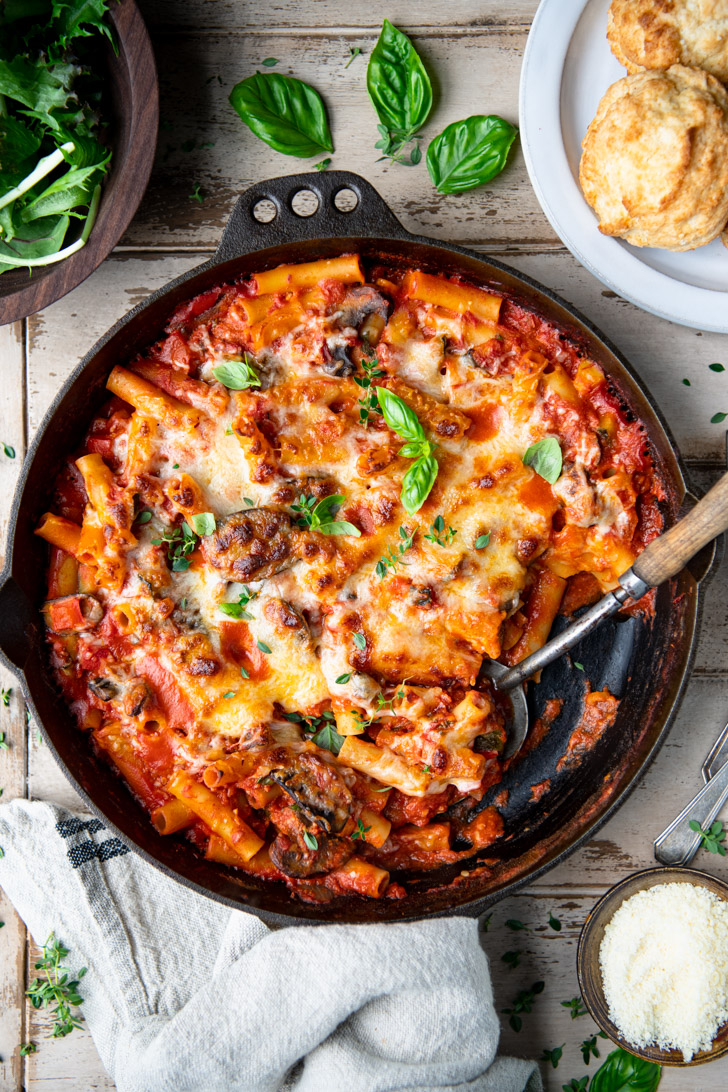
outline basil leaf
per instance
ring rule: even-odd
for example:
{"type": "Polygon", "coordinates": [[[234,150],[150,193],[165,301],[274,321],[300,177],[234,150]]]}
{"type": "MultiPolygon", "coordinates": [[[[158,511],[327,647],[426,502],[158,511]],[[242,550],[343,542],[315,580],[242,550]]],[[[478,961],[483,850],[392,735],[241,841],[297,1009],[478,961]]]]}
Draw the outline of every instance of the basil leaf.
{"type": "Polygon", "coordinates": [[[334,494],[325,497],[316,504],[311,513],[313,518],[314,524],[325,522],[330,522],[345,500],[344,494],[334,494]]]}
{"type": "Polygon", "coordinates": [[[408,513],[413,514],[423,505],[434,485],[438,471],[438,464],[434,455],[428,455],[420,458],[411,466],[404,476],[402,482],[401,497],[402,503],[408,513]]]}
{"type": "Polygon", "coordinates": [[[661,1078],[661,1067],[657,1064],[637,1057],[619,1048],[610,1054],[593,1076],[590,1085],[590,1092],[655,1092],[661,1078]]]}
{"type": "Polygon", "coordinates": [[[369,60],[367,71],[367,90],[382,126],[402,143],[409,139],[426,121],[432,106],[432,86],[428,75],[420,58],[408,37],[385,19],[379,38],[369,60]]]}
{"type": "Polygon", "coordinates": [[[361,531],[348,521],[334,521],[319,525],[316,529],[319,533],[330,535],[350,535],[354,537],[361,537],[361,531]]]}
{"type": "Polygon", "coordinates": [[[248,360],[246,355],[245,359],[231,359],[213,369],[212,375],[228,388],[235,390],[241,390],[253,387],[260,387],[261,383],[255,368],[248,360]]]}
{"type": "Polygon", "coordinates": [[[218,604],[218,609],[223,613],[235,619],[241,619],[243,614],[243,606],[238,602],[227,602],[218,604]]]}
{"type": "Polygon", "coordinates": [[[429,174],[438,192],[445,194],[454,194],[464,192],[488,182],[501,172],[506,163],[508,152],[518,131],[510,123],[497,116],[474,115],[464,120],[452,123],[430,142],[427,152],[426,161],[429,174]]]}
{"type": "Polygon", "coordinates": [[[198,536],[208,536],[214,533],[216,528],[216,523],[214,514],[207,512],[193,515],[190,520],[193,529],[198,536]]]}
{"type": "Polygon", "coordinates": [[[412,441],[405,444],[397,453],[398,455],[409,458],[417,458],[427,454],[431,454],[431,450],[424,451],[424,447],[427,446],[427,441],[412,441]]]}
{"type": "Polygon", "coordinates": [[[334,755],[338,755],[344,743],[345,737],[340,735],[334,728],[327,724],[315,735],[312,738],[313,743],[322,748],[330,750],[334,755]]]}
{"type": "Polygon", "coordinates": [[[253,133],[275,150],[283,154],[305,158],[334,150],[325,107],[317,91],[305,83],[294,78],[276,73],[258,73],[236,84],[228,99],[243,121],[253,133]]]}
{"type": "Polygon", "coordinates": [[[387,425],[402,438],[408,441],[426,441],[425,432],[416,415],[400,397],[384,387],[376,388],[378,402],[387,425]]]}
{"type": "Polygon", "coordinates": [[[554,436],[549,436],[528,448],[522,458],[524,464],[532,467],[537,474],[553,485],[558,479],[562,471],[563,459],[558,439],[554,436]]]}

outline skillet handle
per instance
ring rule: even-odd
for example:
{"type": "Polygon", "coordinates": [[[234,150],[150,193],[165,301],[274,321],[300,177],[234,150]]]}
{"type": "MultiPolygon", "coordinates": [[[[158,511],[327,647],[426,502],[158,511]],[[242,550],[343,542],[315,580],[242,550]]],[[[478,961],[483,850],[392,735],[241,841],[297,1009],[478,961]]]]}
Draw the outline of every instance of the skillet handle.
{"type": "Polygon", "coordinates": [[[656,586],[680,572],[687,562],[704,546],[728,528],[728,472],[720,479],[691,510],[688,514],[657,539],[653,540],[639,556],[632,567],[632,572],[649,587],[656,586]]]}
{"type": "Polygon", "coordinates": [[[24,668],[33,646],[33,635],[38,623],[38,613],[22,589],[10,575],[4,575],[0,589],[0,660],[12,671],[16,674],[24,668]]]}
{"type": "Polygon", "coordinates": [[[224,231],[213,261],[218,264],[255,251],[293,241],[303,241],[325,238],[388,237],[407,239],[410,235],[395,216],[377,190],[361,176],[348,171],[329,171],[297,174],[258,183],[244,192],[238,200],[224,231]],[[303,216],[293,211],[293,197],[302,190],[311,191],[318,200],[318,208],[311,216],[303,216]],[[254,216],[255,205],[264,200],[272,202],[275,207],[275,217],[268,223],[260,223],[254,216]],[[336,195],[344,189],[353,191],[357,198],[356,207],[350,211],[340,211],[335,204],[336,195]]]}

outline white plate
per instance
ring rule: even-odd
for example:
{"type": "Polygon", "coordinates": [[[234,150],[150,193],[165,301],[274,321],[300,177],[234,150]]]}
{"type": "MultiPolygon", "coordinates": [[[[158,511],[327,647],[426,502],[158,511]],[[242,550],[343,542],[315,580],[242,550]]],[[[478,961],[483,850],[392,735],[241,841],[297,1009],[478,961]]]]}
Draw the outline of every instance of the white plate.
{"type": "Polygon", "coordinates": [[[555,231],[577,259],[609,288],[646,310],[677,323],[708,331],[728,333],[728,251],[719,239],[694,251],[677,253],[662,250],[634,247],[620,239],[603,236],[598,230],[596,217],[583,196],[577,181],[582,139],[606,88],[627,73],[611,53],[606,37],[607,14],[610,0],[542,0],[534,19],[525,50],[520,85],[520,137],[530,178],[540,203],[555,231]]]}

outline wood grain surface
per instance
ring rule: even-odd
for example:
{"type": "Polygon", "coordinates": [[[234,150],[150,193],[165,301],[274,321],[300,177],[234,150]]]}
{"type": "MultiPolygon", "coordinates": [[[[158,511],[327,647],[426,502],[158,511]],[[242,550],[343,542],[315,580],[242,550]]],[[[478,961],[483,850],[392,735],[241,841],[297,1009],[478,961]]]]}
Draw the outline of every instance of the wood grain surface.
{"type": "MultiPolygon", "coordinates": [[[[315,83],[329,105],[336,148],[333,165],[361,172],[379,189],[406,227],[490,253],[544,283],[582,311],[616,343],[651,390],[688,462],[696,488],[706,489],[724,468],[725,428],[709,421],[716,410],[728,411],[728,375],[709,371],[710,362],[728,363],[728,337],[682,328],[646,314],[605,289],[562,248],[539,208],[518,149],[504,174],[483,190],[444,199],[435,194],[424,167],[408,169],[377,163],[375,122],[364,87],[366,56],[345,67],[352,45],[370,52],[385,15],[410,32],[436,78],[438,105],[425,137],[471,112],[496,112],[516,123],[520,60],[537,0],[373,0],[367,5],[343,5],[337,0],[274,0],[262,7],[243,0],[139,0],[153,39],[160,75],[162,128],[151,184],[138,213],[112,257],[66,297],[19,325],[0,328],[0,438],[16,447],[16,461],[0,456],[0,530],[4,529],[25,440],[33,434],[59,385],[100,334],[150,291],[206,259],[215,246],[237,195],[249,182],[305,169],[307,163],[282,157],[255,140],[226,103],[231,86],[267,57],[279,57],[279,69],[315,83]],[[201,184],[202,205],[189,199],[194,183],[201,184]]],[[[491,961],[497,1009],[508,1007],[517,991],[540,979],[547,985],[517,1034],[504,1023],[502,1049],[530,1058],[564,1043],[563,1057],[557,1070],[542,1062],[545,1087],[551,1092],[595,1069],[599,1061],[584,1063],[578,1046],[597,1031],[588,1016],[573,1021],[560,1002],[576,995],[575,949],[581,922],[601,892],[631,872],[653,865],[652,840],[701,786],[700,764],[728,717],[728,564],[722,564],[709,589],[693,676],[683,706],[664,748],[625,804],[588,844],[526,890],[499,903],[482,938],[491,961]],[[508,950],[522,953],[515,969],[501,959],[508,950]],[[513,933],[506,920],[522,920],[529,929],[513,933]],[[562,922],[561,932],[548,927],[550,912],[562,922]]],[[[0,1077],[0,1092],[87,1092],[113,1089],[85,1029],[64,1040],[50,1040],[47,1016],[22,1005],[33,948],[11,907],[0,901],[0,1077]],[[29,1037],[39,1044],[38,1053],[20,1060],[18,1044],[29,1037]]],[[[0,752],[0,780],[4,799],[26,795],[80,809],[80,803],[34,730],[14,692],[8,712],[0,708],[0,728],[10,740],[11,750],[0,752]]],[[[728,1059],[695,1070],[665,1072],[659,1092],[723,1092],[728,1085],[728,1059]]],[[[695,865],[728,880],[728,860],[701,852],[695,865]]],[[[610,1045],[598,1039],[602,1058],[610,1045]]]]}

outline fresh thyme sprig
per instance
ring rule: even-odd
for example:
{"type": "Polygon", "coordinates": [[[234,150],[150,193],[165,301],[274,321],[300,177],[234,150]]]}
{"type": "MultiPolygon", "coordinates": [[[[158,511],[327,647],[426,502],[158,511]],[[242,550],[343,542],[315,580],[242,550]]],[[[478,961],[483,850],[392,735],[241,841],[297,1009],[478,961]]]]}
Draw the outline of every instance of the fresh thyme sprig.
{"type": "Polygon", "coordinates": [[[153,545],[167,545],[167,554],[173,572],[183,572],[188,570],[191,563],[189,556],[197,546],[198,538],[194,531],[184,521],[181,527],[175,527],[164,532],[160,538],[151,540],[153,545]]]}
{"type": "Polygon", "coordinates": [[[415,531],[409,534],[407,528],[400,526],[399,529],[400,542],[396,553],[392,547],[381,557],[376,566],[375,571],[382,581],[387,574],[388,569],[395,571],[398,565],[406,565],[407,563],[404,559],[404,554],[412,547],[414,538],[415,531]]]}
{"type": "Polygon", "coordinates": [[[537,981],[528,989],[524,989],[517,994],[510,1008],[501,1009],[502,1013],[509,1015],[509,1023],[513,1030],[517,1032],[521,1030],[522,1026],[522,1020],[519,1013],[530,1013],[534,1002],[537,995],[544,991],[545,984],[543,981],[537,981]]]}
{"type": "Polygon", "coordinates": [[[54,1038],[64,1037],[81,1026],[83,1017],[72,1012],[70,1007],[82,1005],[83,999],[78,992],[80,981],[86,973],[87,967],[77,972],[77,978],[71,978],[72,972],[62,965],[62,961],[68,956],[69,950],[51,933],[44,945],[42,959],[35,963],[35,969],[44,971],[44,978],[36,978],[26,992],[34,1008],[38,1009],[55,1005],[51,1014],[54,1019],[52,1034],[54,1038]]]}
{"type": "Polygon", "coordinates": [[[446,547],[450,545],[458,533],[455,529],[448,525],[446,530],[444,517],[439,513],[431,526],[430,532],[424,536],[427,540],[442,547],[446,547]]]}
{"type": "Polygon", "coordinates": [[[218,609],[225,614],[235,619],[251,620],[254,616],[246,609],[249,603],[258,597],[258,593],[250,589],[247,585],[243,585],[243,590],[240,594],[237,601],[222,603],[218,604],[218,609]]]}
{"type": "Polygon", "coordinates": [[[587,1014],[587,1010],[580,995],[569,1000],[560,1002],[561,1006],[569,1009],[572,1020],[576,1019],[587,1014]]]}
{"type": "Polygon", "coordinates": [[[354,382],[362,389],[363,397],[358,400],[359,410],[359,423],[367,428],[371,414],[380,412],[377,400],[377,393],[372,381],[376,378],[383,378],[387,373],[379,367],[379,363],[376,355],[361,359],[361,366],[364,376],[354,376],[354,382]]]}
{"type": "Polygon", "coordinates": [[[354,537],[361,537],[361,531],[349,521],[337,521],[334,517],[345,500],[344,495],[336,494],[325,497],[317,502],[316,496],[300,494],[298,502],[291,505],[292,510],[298,514],[297,522],[300,527],[328,535],[350,535],[354,537]]]}
{"type": "Polygon", "coordinates": [[[362,820],[360,818],[357,822],[357,827],[352,833],[351,838],[354,840],[359,840],[366,841],[366,834],[371,830],[371,826],[364,827],[362,820]]]}
{"type": "Polygon", "coordinates": [[[726,833],[720,820],[716,820],[708,830],[704,830],[698,821],[694,820],[690,820],[689,825],[690,829],[699,834],[701,839],[701,847],[712,853],[716,853],[722,856],[726,856],[726,847],[722,844],[725,839],[726,833]]]}

